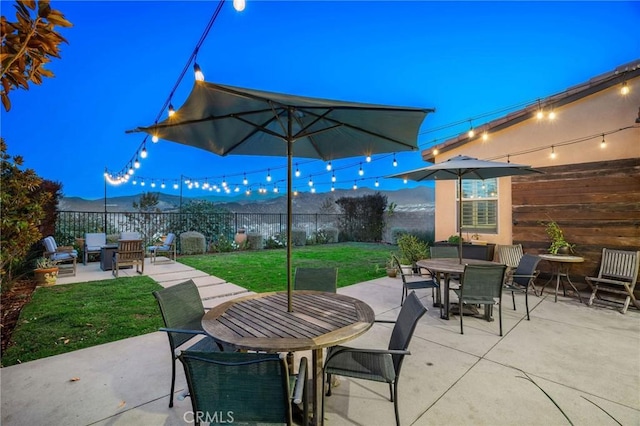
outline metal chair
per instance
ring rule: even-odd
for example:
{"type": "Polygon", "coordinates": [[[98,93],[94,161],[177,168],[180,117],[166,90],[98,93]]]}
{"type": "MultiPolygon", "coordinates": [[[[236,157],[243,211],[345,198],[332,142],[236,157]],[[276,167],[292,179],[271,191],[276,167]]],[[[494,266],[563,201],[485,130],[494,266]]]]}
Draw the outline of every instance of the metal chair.
{"type": "Polygon", "coordinates": [[[152,292],[157,301],[161,312],[165,327],[159,330],[166,332],[169,340],[172,360],[172,374],[169,407],[173,407],[173,399],[175,383],[175,362],[177,358],[176,349],[198,336],[206,336],[190,346],[188,350],[204,352],[216,352],[223,349],[214,339],[208,337],[202,328],[201,321],[205,311],[197,288],[193,280],[191,280],[152,292]]]}
{"type": "Polygon", "coordinates": [[[458,247],[452,246],[432,246],[428,249],[430,249],[430,254],[431,258],[458,258],[459,256],[458,251],[458,247]]]}
{"type": "Polygon", "coordinates": [[[634,291],[637,280],[640,263],[640,251],[631,251],[615,250],[603,248],[602,253],[602,259],[599,272],[597,277],[585,277],[586,281],[592,289],[592,293],[589,300],[588,305],[591,306],[596,298],[601,299],[597,292],[604,293],[610,293],[626,296],[621,312],[625,314],[631,301],[632,301],[635,307],[640,309],[640,304],[636,299],[634,291]]]}
{"type": "Polygon", "coordinates": [[[146,249],[150,252],[150,262],[155,263],[157,259],[158,254],[161,253],[167,254],[169,261],[175,261],[176,257],[176,235],[173,233],[168,233],[164,241],[161,245],[156,245],[150,246],[146,249]]]}
{"type": "Polygon", "coordinates": [[[83,264],[86,265],[88,261],[89,254],[100,254],[102,247],[106,245],[106,233],[85,233],[83,248],[83,264]]]}
{"type": "Polygon", "coordinates": [[[510,281],[510,276],[513,272],[518,266],[523,255],[523,249],[521,244],[514,245],[498,245],[498,261],[508,266],[507,275],[507,281],[510,281]]]}
{"type": "Polygon", "coordinates": [[[530,320],[528,301],[528,289],[531,285],[535,294],[536,292],[534,282],[539,273],[536,269],[541,258],[537,256],[528,254],[524,254],[521,258],[514,272],[508,277],[503,289],[511,292],[514,312],[516,309],[514,292],[524,293],[527,316],[527,320],[530,320]]]}
{"type": "Polygon", "coordinates": [[[496,302],[498,298],[499,312],[500,336],[503,336],[502,327],[502,291],[506,269],[506,265],[466,265],[460,289],[453,290],[459,296],[460,312],[460,326],[461,334],[464,334],[463,329],[463,304],[485,305],[491,308],[496,302]]]}
{"type": "Polygon", "coordinates": [[[297,376],[289,376],[287,362],[277,354],[257,353],[200,352],[188,350],[179,353],[178,357],[184,366],[194,417],[195,424],[223,424],[227,423],[250,424],[283,424],[292,425],[292,404],[304,404],[303,424],[307,424],[308,403],[306,398],[307,366],[306,358],[301,359],[297,376]]]}
{"type": "Polygon", "coordinates": [[[426,289],[430,288],[436,290],[437,296],[432,295],[433,300],[440,299],[439,291],[440,287],[438,282],[431,277],[427,279],[422,278],[421,276],[418,280],[414,277],[407,277],[402,268],[399,260],[394,254],[393,256],[394,262],[399,273],[400,273],[403,284],[403,287],[401,301],[401,306],[404,304],[405,298],[410,290],[422,289],[426,289]]]}
{"type": "MultiPolygon", "coordinates": [[[[396,424],[400,425],[398,405],[398,383],[405,354],[410,355],[408,348],[416,326],[420,318],[427,312],[427,308],[422,304],[413,291],[407,297],[402,307],[392,332],[388,349],[363,349],[340,346],[331,347],[328,351],[323,371],[323,388],[329,383],[328,390],[325,396],[331,396],[331,375],[336,375],[380,382],[389,383],[390,399],[394,404],[396,424]]],[[[324,419],[324,394],[322,404],[322,419],[324,419]]],[[[375,322],[393,323],[393,321],[380,321],[375,322]]]]}
{"type": "Polygon", "coordinates": [[[117,279],[120,268],[128,266],[136,266],[136,273],[143,274],[144,272],[144,268],[145,252],[144,252],[141,240],[118,240],[118,250],[113,254],[112,273],[117,279]]]}
{"type": "Polygon", "coordinates": [[[297,267],[295,271],[294,282],[294,290],[311,290],[336,293],[337,289],[337,276],[338,272],[337,268],[313,268],[297,267]]]}

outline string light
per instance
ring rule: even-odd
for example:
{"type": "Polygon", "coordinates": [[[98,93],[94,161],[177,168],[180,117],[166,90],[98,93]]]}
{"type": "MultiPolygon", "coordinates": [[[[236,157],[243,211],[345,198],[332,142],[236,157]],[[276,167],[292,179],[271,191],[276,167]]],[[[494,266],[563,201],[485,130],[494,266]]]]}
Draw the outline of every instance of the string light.
{"type": "Polygon", "coordinates": [[[162,181],[161,186],[162,189],[165,189],[166,186],[164,181],[162,181]]]}
{"type": "Polygon", "coordinates": [[[625,80],[622,84],[621,90],[621,94],[624,95],[625,95],[629,94],[630,90],[629,86],[628,86],[626,81],[625,80]]]}
{"type": "Polygon", "coordinates": [[[296,162],[296,168],[295,175],[296,177],[300,177],[300,173],[301,174],[297,164],[296,162]]]}
{"type": "Polygon", "coordinates": [[[266,178],[267,182],[271,182],[272,178],[270,174],[270,169],[268,169],[267,176],[266,178]]]}
{"type": "Polygon", "coordinates": [[[604,134],[602,134],[602,140],[600,146],[600,147],[604,149],[606,147],[606,143],[604,134]]]}
{"type": "Polygon", "coordinates": [[[475,133],[471,120],[469,121],[470,125],[470,128],[467,134],[469,138],[473,138],[475,135],[475,133]]]}
{"type": "Polygon", "coordinates": [[[159,139],[157,135],[153,135],[152,137],[152,141],[153,143],[157,143],[159,140],[159,139]]]}
{"type": "Polygon", "coordinates": [[[175,112],[174,108],[172,104],[169,104],[168,109],[168,116],[171,117],[175,114],[175,112]]]}
{"type": "Polygon", "coordinates": [[[489,138],[488,132],[486,131],[484,131],[482,135],[482,140],[486,142],[489,138]]]}
{"type": "Polygon", "coordinates": [[[365,159],[367,163],[370,163],[372,160],[371,156],[369,155],[367,155],[365,159]]]}
{"type": "Polygon", "coordinates": [[[353,188],[353,190],[357,190],[358,186],[357,185],[357,181],[354,181],[353,188]]]}
{"type": "Polygon", "coordinates": [[[551,148],[551,152],[550,156],[553,160],[554,159],[556,158],[555,149],[554,151],[554,147],[552,144],[551,148]]]}
{"type": "Polygon", "coordinates": [[[360,167],[358,173],[361,177],[362,176],[364,175],[364,171],[362,167],[362,163],[360,163],[360,167]]]}
{"type": "Polygon", "coordinates": [[[333,173],[331,179],[332,182],[336,182],[336,178],[335,173],[333,173]]]}
{"type": "Polygon", "coordinates": [[[556,114],[554,110],[550,111],[548,117],[550,120],[554,120],[556,118],[556,114]]]}
{"type": "Polygon", "coordinates": [[[375,187],[379,187],[379,182],[376,178],[374,185],[375,187]]]}
{"type": "Polygon", "coordinates": [[[310,177],[308,184],[309,187],[313,187],[314,184],[312,178],[310,177]]]}
{"type": "Polygon", "coordinates": [[[335,191],[335,189],[334,185],[332,185],[330,191],[333,192],[335,191]]]}
{"type": "Polygon", "coordinates": [[[236,11],[241,12],[244,10],[246,5],[245,0],[233,0],[233,6],[236,11]]]}
{"type": "Polygon", "coordinates": [[[544,113],[540,103],[540,100],[538,100],[538,109],[536,114],[536,118],[539,120],[541,120],[543,117],[544,119],[544,113]]]}
{"type": "Polygon", "coordinates": [[[316,188],[311,188],[310,192],[313,194],[317,193],[316,192],[316,188]]]}
{"type": "Polygon", "coordinates": [[[177,182],[176,181],[173,185],[173,189],[178,189],[178,187],[179,187],[177,182]]]}
{"type": "Polygon", "coordinates": [[[195,80],[198,81],[204,81],[204,75],[200,67],[197,63],[194,62],[194,70],[195,80]]]}
{"type": "Polygon", "coordinates": [[[137,157],[136,158],[134,164],[134,168],[138,169],[139,167],[140,169],[140,163],[137,157]]]}
{"type": "Polygon", "coordinates": [[[246,174],[245,172],[243,179],[243,184],[246,186],[248,184],[248,180],[246,176],[246,174]]]}
{"type": "Polygon", "coordinates": [[[393,161],[392,163],[393,167],[397,167],[398,164],[395,156],[395,152],[393,155],[393,161]]]}
{"type": "Polygon", "coordinates": [[[147,158],[148,154],[145,146],[144,145],[140,153],[140,157],[144,159],[147,158]]]}
{"type": "Polygon", "coordinates": [[[326,170],[329,171],[333,170],[332,169],[332,163],[329,161],[326,166],[326,170]]]}
{"type": "Polygon", "coordinates": [[[403,180],[404,185],[405,184],[409,183],[408,182],[408,181],[405,177],[403,180]]]}

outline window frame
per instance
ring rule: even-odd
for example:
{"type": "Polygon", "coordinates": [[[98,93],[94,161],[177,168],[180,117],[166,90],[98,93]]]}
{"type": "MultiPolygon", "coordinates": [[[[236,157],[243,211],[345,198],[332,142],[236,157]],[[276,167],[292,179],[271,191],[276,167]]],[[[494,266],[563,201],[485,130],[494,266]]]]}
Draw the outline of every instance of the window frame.
{"type": "MultiPolygon", "coordinates": [[[[461,232],[469,233],[498,234],[499,216],[499,178],[482,179],[462,179],[462,211],[465,212],[465,206],[471,205],[473,210],[471,216],[473,223],[469,225],[462,223],[461,232]],[[493,204],[494,214],[494,223],[490,223],[491,213],[491,206],[488,204],[493,204]],[[480,203],[485,203],[488,205],[479,210],[480,203]],[[468,191],[466,187],[471,182],[472,186],[468,191]],[[485,220],[479,220],[481,216],[485,216],[485,220]],[[471,196],[464,197],[469,191],[471,196]],[[479,188],[484,182],[485,188],[479,188]],[[485,222],[488,224],[484,225],[480,222],[485,222]],[[490,192],[493,188],[495,192],[490,192]],[[484,194],[481,191],[486,190],[484,194]]],[[[460,205],[461,207],[460,199],[459,188],[456,184],[456,228],[460,232],[459,226],[460,205]]],[[[465,216],[462,217],[464,222],[465,216]]]]}

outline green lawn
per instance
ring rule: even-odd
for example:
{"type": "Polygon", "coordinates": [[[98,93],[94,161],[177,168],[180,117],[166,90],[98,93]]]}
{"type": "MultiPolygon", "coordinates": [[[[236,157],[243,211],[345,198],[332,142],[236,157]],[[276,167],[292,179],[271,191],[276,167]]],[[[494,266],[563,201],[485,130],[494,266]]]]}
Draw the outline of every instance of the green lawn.
{"type": "Polygon", "coordinates": [[[97,345],[156,331],[162,326],[162,319],[151,291],[163,288],[149,277],[143,276],[99,281],[37,288],[30,303],[24,307],[11,338],[12,343],[2,355],[2,367],[97,345]]]}
{"type": "MultiPolygon", "coordinates": [[[[286,289],[286,249],[247,251],[180,257],[180,262],[255,292],[277,291],[286,289]]],[[[292,259],[293,267],[338,267],[338,288],[385,276],[385,265],[390,252],[394,247],[382,244],[364,243],[342,243],[334,244],[294,247],[292,251],[292,259]]]]}
{"type": "MultiPolygon", "coordinates": [[[[162,319],[152,292],[162,287],[147,276],[135,277],[122,277],[118,279],[44,287],[36,290],[30,303],[24,307],[12,336],[12,343],[2,355],[2,366],[7,366],[157,331],[162,325],[162,319]]],[[[200,270],[256,292],[286,290],[286,249],[271,250],[248,251],[180,257],[179,261],[200,270]]],[[[338,267],[338,286],[342,287],[384,276],[386,261],[393,247],[381,244],[353,243],[334,244],[294,247],[292,259],[294,267],[338,267]]]]}

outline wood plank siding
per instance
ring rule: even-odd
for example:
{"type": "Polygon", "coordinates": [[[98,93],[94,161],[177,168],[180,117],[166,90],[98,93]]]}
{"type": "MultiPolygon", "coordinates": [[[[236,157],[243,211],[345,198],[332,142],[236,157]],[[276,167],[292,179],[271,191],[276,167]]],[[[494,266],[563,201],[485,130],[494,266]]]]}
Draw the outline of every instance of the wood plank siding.
{"type": "MultiPolygon", "coordinates": [[[[576,164],[540,168],[545,174],[516,177],[512,177],[513,229],[513,244],[522,244],[527,253],[546,253],[550,242],[540,221],[555,220],[563,230],[567,241],[575,244],[576,254],[585,258],[585,262],[572,266],[571,277],[574,282],[584,283],[584,276],[597,276],[602,248],[640,251],[640,158],[576,164]]],[[[541,262],[542,273],[550,272],[548,262],[541,262]]]]}

